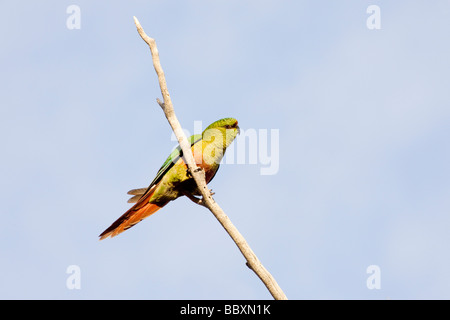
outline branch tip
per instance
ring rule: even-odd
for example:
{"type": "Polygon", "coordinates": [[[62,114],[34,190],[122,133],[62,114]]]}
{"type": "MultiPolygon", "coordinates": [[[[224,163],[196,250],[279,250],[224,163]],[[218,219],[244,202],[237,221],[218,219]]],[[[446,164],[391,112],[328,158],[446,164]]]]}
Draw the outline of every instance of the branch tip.
{"type": "Polygon", "coordinates": [[[157,102],[163,110],[165,109],[165,105],[164,102],[162,102],[158,97],[156,100],[157,102]]]}

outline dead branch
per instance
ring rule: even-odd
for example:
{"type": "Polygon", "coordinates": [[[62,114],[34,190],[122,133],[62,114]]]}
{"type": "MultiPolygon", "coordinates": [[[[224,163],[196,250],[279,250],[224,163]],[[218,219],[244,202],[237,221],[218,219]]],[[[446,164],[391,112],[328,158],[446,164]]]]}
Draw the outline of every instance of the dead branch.
{"type": "Polygon", "coordinates": [[[204,171],[198,168],[194,160],[190,145],[175,114],[167,86],[164,73],[160,64],[159,53],[154,39],[149,37],[145,32],[136,17],[133,18],[139,34],[145,42],[149,45],[155,70],[157,74],[161,91],[163,98],[163,102],[156,100],[163,110],[166,117],[176,137],[183,152],[184,158],[190,173],[194,179],[197,185],[202,197],[201,199],[188,197],[196,203],[206,207],[210,210],[227,232],[236,244],[246,260],[246,265],[255,272],[265,285],[275,300],[286,300],[287,298],[270,273],[265,269],[246,241],[221,208],[214,200],[206,184],[204,171]]]}

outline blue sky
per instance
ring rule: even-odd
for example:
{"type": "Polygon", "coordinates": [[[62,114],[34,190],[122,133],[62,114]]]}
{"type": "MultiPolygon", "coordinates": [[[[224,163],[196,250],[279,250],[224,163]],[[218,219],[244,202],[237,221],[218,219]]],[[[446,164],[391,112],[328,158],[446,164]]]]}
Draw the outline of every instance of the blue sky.
{"type": "Polygon", "coordinates": [[[447,0],[430,3],[419,1],[311,1],[188,1],[182,2],[144,1],[116,4],[105,1],[26,1],[2,4],[0,12],[1,54],[0,161],[0,211],[3,229],[0,235],[0,299],[271,299],[269,292],[247,267],[239,251],[211,213],[183,197],[116,238],[99,241],[97,236],[128,208],[126,191],[148,185],[174,146],[170,128],[155,99],[161,95],[148,48],[137,33],[132,18],[136,15],[148,34],[156,39],[174,106],[182,126],[193,133],[195,121],[202,121],[204,127],[222,117],[235,116],[243,130],[276,130],[279,134],[279,170],[274,175],[261,175],[262,162],[224,164],[211,184],[218,202],[290,299],[448,299],[450,223],[450,97],[450,47],[448,40],[450,5],[447,0]],[[79,5],[81,12],[81,29],[71,31],[66,26],[68,5],[79,5]],[[369,30],[366,25],[368,5],[380,6],[381,29],[369,30]],[[366,268],[372,264],[380,267],[381,289],[368,289],[366,268]],[[81,289],[67,289],[68,266],[77,264],[81,271],[81,289]]]}

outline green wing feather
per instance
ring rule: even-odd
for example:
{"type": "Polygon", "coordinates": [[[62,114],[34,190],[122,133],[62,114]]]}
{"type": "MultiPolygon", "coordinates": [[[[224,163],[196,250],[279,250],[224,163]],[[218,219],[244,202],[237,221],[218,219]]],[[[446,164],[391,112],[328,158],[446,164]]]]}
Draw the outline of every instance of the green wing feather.
{"type": "MultiPolygon", "coordinates": [[[[155,177],[151,183],[148,188],[143,188],[129,190],[128,194],[135,195],[127,201],[131,203],[136,202],[144,195],[155,185],[159,182],[162,178],[173,166],[179,159],[182,155],[182,151],[180,146],[178,145],[172,152],[166,160],[158,171],[155,177]]],[[[192,135],[188,140],[190,143],[191,147],[202,139],[202,134],[198,134],[196,135],[192,135]]]]}

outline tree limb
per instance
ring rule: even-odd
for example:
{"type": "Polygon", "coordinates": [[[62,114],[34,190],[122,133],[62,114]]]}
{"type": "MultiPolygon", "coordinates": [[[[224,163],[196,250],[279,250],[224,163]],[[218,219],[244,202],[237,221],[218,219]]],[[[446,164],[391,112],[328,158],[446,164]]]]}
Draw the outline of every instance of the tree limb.
{"type": "Polygon", "coordinates": [[[158,51],[155,40],[146,34],[136,17],[133,18],[138,32],[142,39],[149,45],[152,56],[153,65],[157,74],[161,91],[163,98],[163,102],[157,99],[158,104],[160,105],[176,137],[183,152],[183,157],[189,171],[196,183],[202,198],[190,199],[196,203],[205,206],[210,210],[227,232],[236,244],[246,260],[246,265],[260,278],[275,300],[286,300],[287,298],[271,274],[267,271],[249,246],[245,239],[231,222],[229,218],[221,208],[214,200],[206,183],[204,171],[198,168],[194,160],[190,145],[175,114],[167,86],[164,73],[161,66],[158,51]]]}

